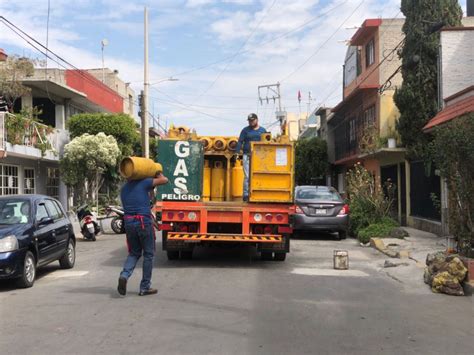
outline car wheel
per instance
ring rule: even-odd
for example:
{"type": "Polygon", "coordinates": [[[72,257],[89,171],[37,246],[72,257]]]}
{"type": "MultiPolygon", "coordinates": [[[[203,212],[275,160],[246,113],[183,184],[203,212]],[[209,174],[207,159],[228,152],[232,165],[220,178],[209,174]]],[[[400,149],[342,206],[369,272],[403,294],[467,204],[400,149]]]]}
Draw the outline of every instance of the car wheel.
{"type": "Polygon", "coordinates": [[[112,219],[111,223],[111,227],[113,231],[117,234],[121,234],[125,233],[124,225],[123,220],[121,217],[116,217],[112,219]]]}
{"type": "Polygon", "coordinates": [[[167,256],[168,260],[175,260],[179,259],[179,251],[173,250],[168,250],[167,252],[167,256]]]}
{"type": "Polygon", "coordinates": [[[273,253],[271,252],[266,251],[262,251],[261,254],[261,260],[268,261],[273,260],[273,253]]]}
{"type": "Polygon", "coordinates": [[[286,253],[282,252],[284,253],[275,253],[274,260],[277,261],[285,261],[286,257],[286,253]]]}
{"type": "Polygon", "coordinates": [[[28,288],[33,286],[36,276],[36,260],[32,252],[28,251],[27,252],[24,261],[23,265],[23,269],[22,276],[18,279],[17,283],[19,287],[24,288],[28,288]]]}
{"type": "Polygon", "coordinates": [[[347,232],[345,231],[339,231],[338,234],[338,239],[341,240],[346,239],[347,237],[347,232]]]}
{"type": "Polygon", "coordinates": [[[73,239],[69,239],[68,245],[67,249],[65,253],[59,260],[59,261],[61,268],[66,269],[70,269],[74,267],[75,263],[76,256],[75,245],[73,239]]]}

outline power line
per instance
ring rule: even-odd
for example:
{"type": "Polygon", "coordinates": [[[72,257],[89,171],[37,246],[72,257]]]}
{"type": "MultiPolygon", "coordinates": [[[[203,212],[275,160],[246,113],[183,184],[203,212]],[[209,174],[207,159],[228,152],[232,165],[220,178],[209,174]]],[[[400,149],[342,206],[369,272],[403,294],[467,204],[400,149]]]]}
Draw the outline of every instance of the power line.
{"type": "Polygon", "coordinates": [[[322,48],[333,38],[342,27],[354,14],[362,5],[365,1],[366,0],[362,0],[351,13],[337,28],[312,54],[301,64],[295,69],[287,75],[282,79],[279,81],[282,82],[288,80],[289,78],[297,72],[309,62],[313,57],[317,55],[322,48]]]}
{"type": "MultiPolygon", "coordinates": [[[[296,27],[273,38],[266,41],[259,42],[256,46],[260,47],[268,44],[283,38],[287,37],[293,33],[297,32],[318,19],[323,18],[343,5],[349,1],[345,0],[329,9],[325,12],[317,15],[304,22],[304,23],[296,27]]],[[[219,60],[183,71],[172,75],[172,77],[182,76],[198,71],[203,70],[216,65],[227,61],[234,57],[234,55],[230,55],[219,60]]],[[[240,55],[251,52],[254,49],[250,48],[239,52],[239,56],[240,55]]]]}
{"type": "Polygon", "coordinates": [[[248,42],[253,35],[260,26],[261,25],[263,21],[272,9],[276,3],[277,1],[278,0],[273,0],[273,2],[262,17],[256,26],[251,32],[247,38],[242,44],[237,51],[230,59],[227,64],[219,73],[210,85],[201,93],[198,96],[194,101],[195,102],[197,101],[211,89],[220,78],[222,75],[228,68],[233,61],[239,54],[240,52],[248,42]]]}

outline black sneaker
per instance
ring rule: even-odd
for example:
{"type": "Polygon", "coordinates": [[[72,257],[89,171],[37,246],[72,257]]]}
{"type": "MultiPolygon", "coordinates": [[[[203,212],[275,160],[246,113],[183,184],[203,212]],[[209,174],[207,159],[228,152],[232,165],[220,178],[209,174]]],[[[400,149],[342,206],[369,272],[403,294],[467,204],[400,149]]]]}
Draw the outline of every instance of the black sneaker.
{"type": "Polygon", "coordinates": [[[127,279],[124,277],[120,277],[118,281],[118,285],[117,289],[120,295],[124,296],[126,295],[127,283],[127,279]]]}
{"type": "Polygon", "coordinates": [[[144,296],[148,295],[157,294],[158,290],[157,289],[149,288],[149,289],[142,291],[139,292],[139,296],[144,296]]]}

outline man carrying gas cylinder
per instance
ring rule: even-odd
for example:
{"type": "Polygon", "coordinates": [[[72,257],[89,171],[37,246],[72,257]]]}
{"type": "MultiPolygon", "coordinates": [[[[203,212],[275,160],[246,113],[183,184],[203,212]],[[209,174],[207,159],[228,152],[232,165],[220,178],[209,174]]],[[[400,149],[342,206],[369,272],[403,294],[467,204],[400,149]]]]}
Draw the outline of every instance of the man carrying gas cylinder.
{"type": "Polygon", "coordinates": [[[262,134],[266,133],[265,128],[261,127],[258,122],[258,116],[254,113],[248,114],[248,126],[242,129],[235,152],[236,154],[240,154],[241,149],[243,149],[243,169],[244,173],[243,194],[243,200],[247,202],[249,198],[249,176],[250,166],[251,144],[252,141],[260,141],[262,134]]]}
{"type": "Polygon", "coordinates": [[[145,158],[125,158],[121,165],[121,172],[123,176],[128,177],[127,181],[121,190],[121,199],[124,210],[124,222],[128,249],[129,253],[126,260],[118,281],[118,291],[120,295],[125,296],[127,289],[127,281],[131,276],[138,261],[143,253],[143,276],[140,284],[139,297],[158,293],[157,289],[151,288],[151,281],[155,248],[155,236],[153,224],[153,218],[150,207],[150,194],[156,186],[165,184],[169,181],[161,172],[161,166],[148,159],[156,168],[154,177],[135,179],[130,178],[131,174],[124,174],[123,169],[125,159],[143,159],[145,158]]]}

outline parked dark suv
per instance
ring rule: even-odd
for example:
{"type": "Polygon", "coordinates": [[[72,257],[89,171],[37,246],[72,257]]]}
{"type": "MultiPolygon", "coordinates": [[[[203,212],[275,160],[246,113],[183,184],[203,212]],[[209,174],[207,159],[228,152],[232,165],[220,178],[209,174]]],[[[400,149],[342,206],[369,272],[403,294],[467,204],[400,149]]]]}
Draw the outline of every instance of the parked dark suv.
{"type": "Polygon", "coordinates": [[[33,286],[35,280],[37,267],[45,265],[58,260],[62,268],[68,269],[73,267],[75,262],[75,237],[72,225],[60,203],[51,197],[39,195],[11,195],[0,197],[0,279],[17,279],[18,286],[27,288],[33,286]]]}

